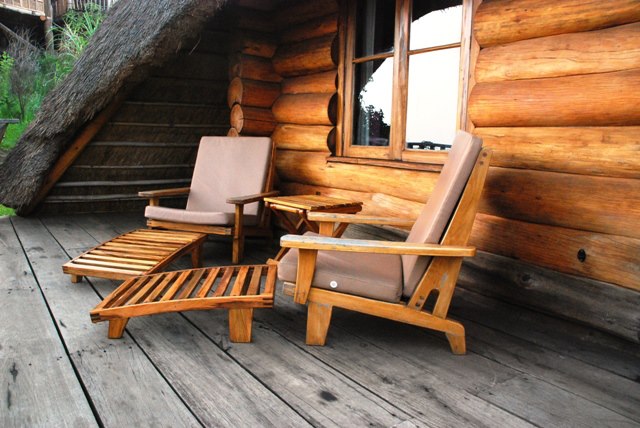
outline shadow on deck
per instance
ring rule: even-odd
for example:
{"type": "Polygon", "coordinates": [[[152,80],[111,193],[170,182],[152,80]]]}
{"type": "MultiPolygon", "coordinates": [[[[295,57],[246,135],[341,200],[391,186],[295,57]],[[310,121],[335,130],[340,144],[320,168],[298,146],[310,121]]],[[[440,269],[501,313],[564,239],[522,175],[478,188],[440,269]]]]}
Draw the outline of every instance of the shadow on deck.
{"type": "MultiPolygon", "coordinates": [[[[96,279],[73,285],[60,268],[64,262],[96,244],[143,225],[141,215],[81,215],[70,217],[0,218],[0,326],[0,363],[2,387],[0,426],[334,426],[640,426],[640,347],[611,336],[458,288],[450,314],[464,323],[468,336],[468,355],[453,356],[443,336],[398,323],[335,309],[326,347],[304,346],[305,310],[278,292],[274,310],[256,310],[252,344],[233,344],[228,341],[227,311],[208,311],[161,315],[132,319],[122,340],[106,339],[107,323],[92,325],[88,313],[118,282],[96,279]]],[[[246,263],[260,263],[277,252],[277,242],[248,241],[246,263]]],[[[210,241],[205,244],[205,266],[229,264],[230,244],[210,241]]],[[[175,268],[190,267],[187,258],[176,263],[175,268]]]]}

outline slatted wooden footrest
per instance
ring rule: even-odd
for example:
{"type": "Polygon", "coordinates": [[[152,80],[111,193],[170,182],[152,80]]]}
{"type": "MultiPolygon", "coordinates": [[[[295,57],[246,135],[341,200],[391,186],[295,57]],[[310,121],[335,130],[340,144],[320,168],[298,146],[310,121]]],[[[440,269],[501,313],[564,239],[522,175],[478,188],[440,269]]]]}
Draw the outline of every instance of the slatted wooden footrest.
{"type": "Polygon", "coordinates": [[[273,306],[277,264],[266,265],[255,265],[215,267],[169,272],[132,278],[126,281],[102,301],[90,314],[93,322],[109,321],[109,338],[118,338],[122,336],[128,319],[134,317],[161,313],[222,308],[229,309],[230,340],[234,342],[250,342],[253,308],[265,308],[273,306]]]}
{"type": "Polygon", "coordinates": [[[96,247],[84,253],[63,265],[63,272],[72,275],[72,282],[79,282],[83,276],[90,276],[122,280],[136,276],[154,273],[160,270],[177,258],[187,253],[191,253],[194,267],[200,267],[201,249],[202,245],[207,235],[203,233],[164,230],[140,229],[123,234],[96,247]]]}

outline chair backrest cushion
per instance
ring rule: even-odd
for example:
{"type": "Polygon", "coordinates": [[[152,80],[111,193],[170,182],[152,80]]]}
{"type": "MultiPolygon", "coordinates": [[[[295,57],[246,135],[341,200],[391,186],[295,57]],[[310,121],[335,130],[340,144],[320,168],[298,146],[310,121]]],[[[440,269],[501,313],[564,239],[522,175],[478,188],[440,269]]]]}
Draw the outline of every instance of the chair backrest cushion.
{"type": "MultiPolygon", "coordinates": [[[[460,130],[456,136],[446,162],[433,191],[410,232],[406,242],[417,243],[439,243],[459,201],[482,147],[482,139],[460,130]]],[[[402,256],[403,270],[403,294],[406,298],[411,296],[430,262],[430,257],[402,256]]]]}
{"type": "MultiPolygon", "coordinates": [[[[270,165],[271,149],[271,139],[267,137],[202,137],[198,151],[189,195],[186,207],[187,211],[216,212],[234,213],[235,206],[225,202],[228,198],[256,194],[264,191],[270,165]]],[[[244,213],[248,215],[258,215],[258,204],[249,204],[245,206],[244,213]]]]}

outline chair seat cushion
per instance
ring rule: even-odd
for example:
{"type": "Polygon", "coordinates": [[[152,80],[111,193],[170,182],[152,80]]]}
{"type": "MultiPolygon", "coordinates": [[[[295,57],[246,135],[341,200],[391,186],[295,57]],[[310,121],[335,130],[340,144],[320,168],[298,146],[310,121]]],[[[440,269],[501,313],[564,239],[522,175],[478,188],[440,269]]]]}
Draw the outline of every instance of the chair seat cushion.
{"type": "MultiPolygon", "coordinates": [[[[147,206],[145,210],[145,217],[151,219],[158,220],[181,223],[208,225],[234,225],[234,213],[197,211],[182,209],[157,206],[147,206]]],[[[258,217],[254,215],[244,215],[244,225],[248,226],[252,226],[257,224],[258,217]]]]}
{"type": "MultiPolygon", "coordinates": [[[[390,302],[396,302],[400,300],[402,289],[402,270],[401,259],[399,255],[342,252],[328,251],[319,251],[312,286],[319,288],[390,302]]],[[[298,249],[291,249],[279,263],[278,276],[280,280],[295,283],[296,279],[298,259],[298,249]]]]}

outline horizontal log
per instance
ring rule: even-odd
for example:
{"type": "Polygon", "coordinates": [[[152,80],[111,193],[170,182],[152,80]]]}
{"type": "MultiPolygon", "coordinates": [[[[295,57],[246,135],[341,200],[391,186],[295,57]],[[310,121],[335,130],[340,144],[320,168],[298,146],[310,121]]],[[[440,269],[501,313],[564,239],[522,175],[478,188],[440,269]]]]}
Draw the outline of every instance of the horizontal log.
{"type": "Polygon", "coordinates": [[[279,179],[284,182],[292,182],[327,187],[334,187],[349,190],[368,193],[379,193],[416,202],[423,203],[427,200],[439,175],[439,173],[404,170],[375,166],[334,163],[326,164],[327,154],[320,152],[306,152],[290,150],[277,150],[276,165],[279,179]]]}
{"type": "Polygon", "coordinates": [[[481,3],[474,17],[474,35],[481,47],[492,45],[510,43],[515,41],[560,34],[588,31],[636,22],[640,20],[640,9],[636,0],[609,0],[605,2],[577,0],[503,0],[499,1],[486,1],[481,3]]]}
{"type": "Polygon", "coordinates": [[[286,45],[280,45],[273,59],[273,65],[277,73],[284,77],[291,77],[322,72],[336,69],[338,62],[338,47],[337,38],[334,34],[286,45]]]}
{"type": "Polygon", "coordinates": [[[577,321],[635,342],[640,342],[640,321],[637,316],[640,305],[640,293],[625,288],[594,280],[568,275],[505,257],[495,255],[480,251],[476,256],[465,260],[458,281],[458,285],[476,292],[561,317],[577,321]]]}
{"type": "Polygon", "coordinates": [[[323,16],[337,13],[339,10],[338,0],[316,0],[312,1],[293,1],[280,6],[281,13],[277,15],[278,28],[283,29],[289,28],[293,25],[311,20],[323,16]]]}
{"type": "Polygon", "coordinates": [[[361,192],[337,188],[310,185],[288,182],[282,182],[279,187],[282,193],[286,195],[293,195],[316,194],[363,202],[363,209],[358,215],[365,215],[381,217],[395,217],[413,219],[417,218],[424,205],[425,204],[391,196],[381,193],[375,193],[361,192]]]}
{"type": "Polygon", "coordinates": [[[281,83],[281,89],[283,94],[319,93],[332,93],[337,91],[337,71],[332,70],[325,72],[317,73],[308,75],[284,79],[281,83]]]}
{"type": "Polygon", "coordinates": [[[283,95],[279,97],[273,105],[272,110],[276,120],[280,123],[287,123],[303,125],[333,125],[336,123],[337,109],[337,95],[329,93],[327,94],[309,94],[283,95]]]}
{"type": "Polygon", "coordinates": [[[561,126],[623,126],[640,125],[640,83],[640,69],[633,70],[577,76],[511,81],[479,83],[474,86],[470,98],[468,110],[470,119],[476,127],[561,126]]]}
{"type": "Polygon", "coordinates": [[[640,22],[596,31],[558,35],[521,41],[487,48],[480,51],[475,68],[475,78],[477,82],[555,77],[610,72],[640,68],[640,22]]]}
{"type": "Polygon", "coordinates": [[[230,44],[231,48],[231,52],[244,54],[267,58],[273,57],[277,48],[277,44],[274,37],[271,33],[267,33],[247,30],[239,30],[233,33],[230,44]]]}
{"type": "Polygon", "coordinates": [[[270,108],[280,95],[280,85],[276,83],[259,81],[247,79],[243,79],[236,77],[230,82],[227,94],[227,98],[228,106],[231,107],[235,104],[240,104],[244,106],[270,108]]]}
{"type": "Polygon", "coordinates": [[[335,128],[332,126],[318,126],[283,124],[278,124],[271,137],[274,143],[278,149],[330,152],[332,147],[335,148],[335,128]]]}
{"type": "Polygon", "coordinates": [[[634,179],[600,177],[542,171],[534,171],[492,167],[487,178],[480,207],[480,212],[500,217],[611,235],[640,238],[640,230],[637,223],[640,218],[640,180],[634,179]]]}
{"type": "Polygon", "coordinates": [[[324,16],[305,22],[296,25],[290,28],[288,28],[280,34],[280,44],[288,44],[305,40],[329,35],[338,33],[338,14],[332,14],[330,15],[324,16]]]}
{"type": "Polygon", "coordinates": [[[475,128],[474,133],[483,138],[484,144],[494,150],[491,165],[503,167],[554,171],[581,174],[640,179],[640,127],[629,127],[554,127],[532,128],[475,128]]]}
{"type": "Polygon", "coordinates": [[[250,107],[247,107],[237,104],[231,109],[230,122],[231,127],[234,128],[242,135],[270,136],[276,126],[276,122],[270,109],[250,107]]]}
{"type": "Polygon", "coordinates": [[[270,59],[250,55],[240,54],[235,54],[230,57],[229,62],[229,66],[228,79],[231,80],[236,77],[253,80],[279,83],[283,78],[275,72],[272,62],[270,59]]]}
{"type": "Polygon", "coordinates": [[[484,214],[477,214],[469,244],[485,251],[565,273],[615,284],[640,291],[640,265],[636,257],[640,252],[640,239],[582,231],[505,219],[484,214]]]}

